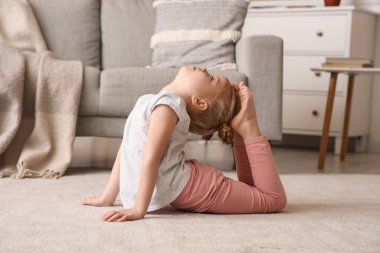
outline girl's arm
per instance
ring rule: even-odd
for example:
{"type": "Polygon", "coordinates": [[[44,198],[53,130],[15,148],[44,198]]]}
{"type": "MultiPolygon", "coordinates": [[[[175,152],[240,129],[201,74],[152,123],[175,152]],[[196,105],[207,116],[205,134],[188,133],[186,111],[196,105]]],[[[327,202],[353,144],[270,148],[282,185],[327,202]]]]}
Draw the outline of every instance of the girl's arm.
{"type": "Polygon", "coordinates": [[[174,110],[167,105],[163,104],[158,104],[153,110],[149,129],[147,139],[144,150],[144,156],[141,169],[140,179],[138,191],[135,204],[135,209],[144,217],[147,211],[156,182],[161,159],[171,135],[177,123],[178,117],[174,110]]]}
{"type": "Polygon", "coordinates": [[[110,205],[113,205],[118,194],[120,189],[119,190],[120,180],[120,158],[121,148],[122,144],[121,144],[118,151],[112,170],[109,180],[105,189],[102,194],[101,199],[104,203],[106,203],[110,205]]]}
{"type": "Polygon", "coordinates": [[[81,201],[82,206],[83,205],[100,206],[113,206],[114,203],[117,196],[119,192],[119,183],[120,163],[120,159],[121,145],[120,145],[110,177],[106,187],[103,193],[100,197],[96,196],[93,196],[85,198],[81,201]]]}
{"type": "Polygon", "coordinates": [[[170,137],[178,121],[177,113],[167,105],[163,104],[159,104],[153,109],[146,143],[145,143],[143,160],[141,165],[140,180],[136,199],[134,207],[130,209],[115,210],[106,213],[101,219],[105,221],[121,221],[143,219],[146,213],[153,193],[162,156],[164,152],[170,137]]]}

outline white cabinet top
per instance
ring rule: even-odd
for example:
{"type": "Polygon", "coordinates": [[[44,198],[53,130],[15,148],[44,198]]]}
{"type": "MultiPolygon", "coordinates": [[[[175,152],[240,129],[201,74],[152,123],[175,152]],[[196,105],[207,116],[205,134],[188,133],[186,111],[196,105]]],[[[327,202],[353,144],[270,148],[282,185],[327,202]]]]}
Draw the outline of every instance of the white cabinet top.
{"type": "Polygon", "coordinates": [[[249,8],[248,11],[247,16],[251,15],[275,13],[279,14],[284,13],[295,13],[316,12],[345,12],[356,11],[375,14],[378,14],[369,10],[362,9],[355,6],[349,5],[345,5],[347,6],[327,6],[329,7],[324,6],[306,7],[302,7],[290,8],[282,6],[278,7],[262,8],[249,8]]]}

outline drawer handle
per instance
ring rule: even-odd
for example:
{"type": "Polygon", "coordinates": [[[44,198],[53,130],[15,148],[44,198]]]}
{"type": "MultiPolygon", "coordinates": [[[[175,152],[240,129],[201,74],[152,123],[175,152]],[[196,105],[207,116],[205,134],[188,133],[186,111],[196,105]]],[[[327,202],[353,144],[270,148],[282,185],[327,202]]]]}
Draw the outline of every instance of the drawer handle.
{"type": "Polygon", "coordinates": [[[317,33],[317,36],[322,37],[323,36],[323,32],[321,31],[317,31],[316,35],[317,33]]]}
{"type": "Polygon", "coordinates": [[[315,76],[320,77],[321,76],[321,72],[315,72],[315,76]]]}
{"type": "Polygon", "coordinates": [[[318,116],[319,114],[317,110],[313,110],[312,113],[313,116],[318,116]]]}

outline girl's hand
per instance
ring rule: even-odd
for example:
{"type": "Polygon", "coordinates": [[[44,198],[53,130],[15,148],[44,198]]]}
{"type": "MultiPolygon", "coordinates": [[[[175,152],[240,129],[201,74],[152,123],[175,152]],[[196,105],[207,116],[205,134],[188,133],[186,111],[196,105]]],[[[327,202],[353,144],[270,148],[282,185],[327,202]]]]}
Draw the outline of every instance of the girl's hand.
{"type": "Polygon", "coordinates": [[[260,135],[257,121],[255,104],[254,103],[253,95],[249,88],[242,82],[238,83],[234,83],[233,86],[236,92],[238,99],[238,107],[240,103],[239,111],[234,117],[231,121],[231,126],[235,132],[242,136],[244,139],[253,135],[260,135]]]}
{"type": "Polygon", "coordinates": [[[103,221],[114,222],[114,221],[119,222],[130,221],[142,219],[144,218],[144,215],[143,215],[135,209],[133,208],[131,209],[126,209],[116,210],[110,211],[103,215],[102,218],[103,221]]]}
{"type": "Polygon", "coordinates": [[[84,198],[81,202],[82,205],[88,205],[92,206],[101,207],[113,206],[113,204],[107,202],[100,197],[95,196],[91,196],[91,197],[84,198]]]}

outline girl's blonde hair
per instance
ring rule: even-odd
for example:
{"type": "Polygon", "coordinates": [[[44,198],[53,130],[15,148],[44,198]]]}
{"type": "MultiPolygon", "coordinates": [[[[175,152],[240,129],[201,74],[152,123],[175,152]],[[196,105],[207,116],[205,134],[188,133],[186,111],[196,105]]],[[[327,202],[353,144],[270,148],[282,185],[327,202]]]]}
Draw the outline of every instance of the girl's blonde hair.
{"type": "Polygon", "coordinates": [[[238,107],[234,88],[233,87],[227,78],[226,79],[231,88],[231,95],[229,100],[227,103],[221,94],[224,90],[222,89],[213,97],[206,97],[205,99],[208,104],[207,110],[201,111],[193,111],[189,113],[190,119],[191,119],[190,124],[189,131],[195,134],[202,135],[202,140],[210,140],[215,132],[218,131],[218,134],[223,143],[228,144],[233,143],[234,134],[232,129],[230,125],[232,118],[236,115],[238,107]]]}

